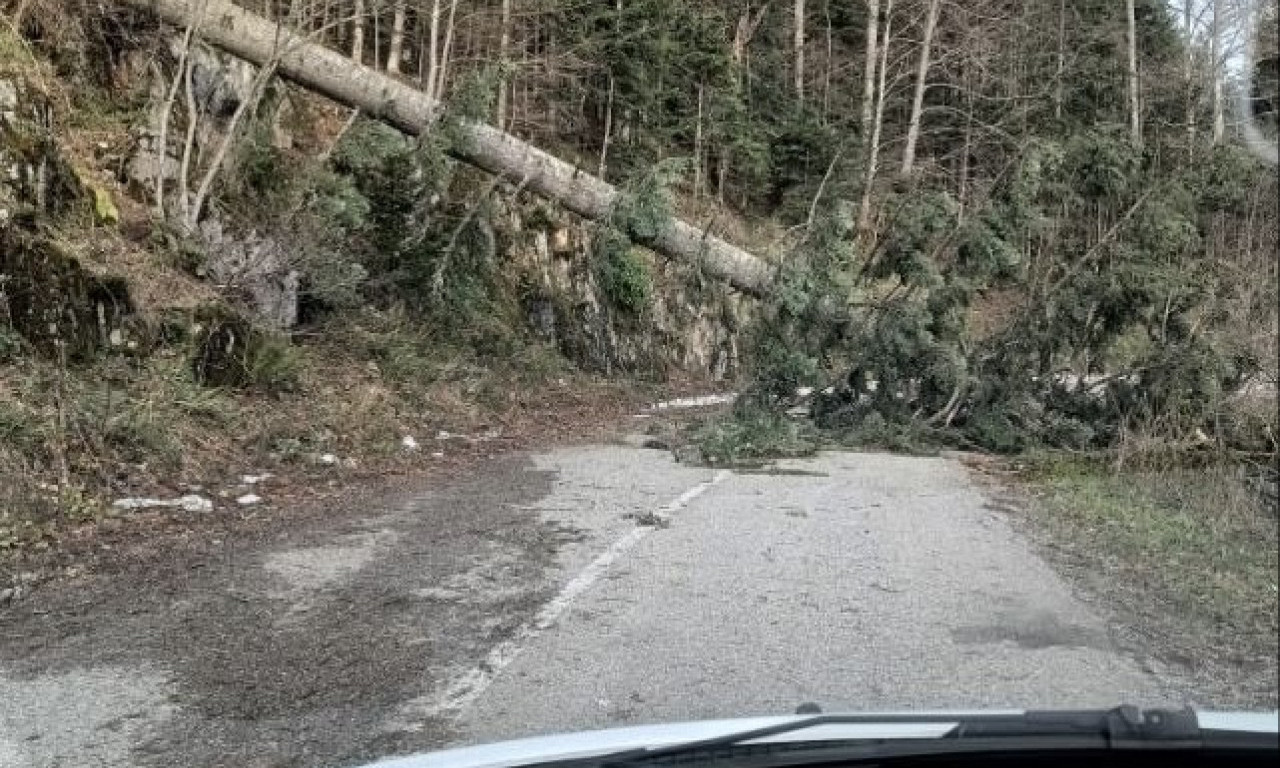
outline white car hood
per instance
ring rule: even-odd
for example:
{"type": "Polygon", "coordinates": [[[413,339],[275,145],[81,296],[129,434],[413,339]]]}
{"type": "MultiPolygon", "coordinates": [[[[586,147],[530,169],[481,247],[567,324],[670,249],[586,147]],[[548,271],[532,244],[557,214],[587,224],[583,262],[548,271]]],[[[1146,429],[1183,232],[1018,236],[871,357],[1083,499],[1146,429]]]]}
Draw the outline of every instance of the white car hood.
{"type": "MultiPolygon", "coordinates": [[[[629,749],[666,747],[812,719],[811,714],[719,720],[643,726],[543,736],[440,751],[380,761],[365,768],[513,768],[541,762],[591,757],[629,749]]],[[[1022,710],[984,710],[971,712],[866,713],[862,717],[914,715],[956,717],[955,721],[861,723],[829,723],[758,739],[748,743],[780,743],[790,741],[811,741],[890,738],[899,739],[925,739],[942,737],[967,716],[1002,714],[1022,715],[1022,710]]],[[[1280,715],[1275,713],[1197,712],[1201,729],[1229,730],[1274,733],[1279,731],[1280,715]]]]}

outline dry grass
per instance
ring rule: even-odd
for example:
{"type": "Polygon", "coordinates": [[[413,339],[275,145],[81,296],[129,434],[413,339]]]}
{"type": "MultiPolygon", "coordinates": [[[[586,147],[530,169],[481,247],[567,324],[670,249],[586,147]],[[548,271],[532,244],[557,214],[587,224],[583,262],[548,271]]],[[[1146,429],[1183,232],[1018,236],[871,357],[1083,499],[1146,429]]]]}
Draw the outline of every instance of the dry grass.
{"type": "Polygon", "coordinates": [[[1030,459],[1021,475],[1035,497],[1034,518],[1053,544],[1053,549],[1089,587],[1117,609],[1122,623],[1131,623],[1150,646],[1138,650],[1177,662],[1196,672],[1211,668],[1226,697],[1239,704],[1274,703],[1277,618],[1277,520],[1273,502],[1265,502],[1247,476],[1245,464],[1222,460],[1178,465],[1163,458],[1143,462],[1134,457],[1119,471],[1111,461],[1077,455],[1047,454],[1030,459]]]}

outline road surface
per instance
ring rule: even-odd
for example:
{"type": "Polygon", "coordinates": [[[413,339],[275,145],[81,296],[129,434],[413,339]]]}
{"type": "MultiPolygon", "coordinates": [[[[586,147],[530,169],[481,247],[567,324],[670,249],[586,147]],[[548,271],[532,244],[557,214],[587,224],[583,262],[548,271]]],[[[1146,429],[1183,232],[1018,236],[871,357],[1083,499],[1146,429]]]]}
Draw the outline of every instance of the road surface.
{"type": "Polygon", "coordinates": [[[791,712],[802,702],[818,702],[826,711],[977,707],[1063,707],[1186,703],[1187,693],[1169,675],[1117,650],[1104,621],[1084,605],[952,460],[846,452],[786,462],[769,471],[735,472],[677,465],[666,452],[612,445],[574,448],[498,461],[447,488],[379,500],[341,516],[296,521],[250,537],[203,535],[157,555],[126,557],[112,569],[47,588],[0,612],[0,766],[133,765],[338,766],[448,745],[624,724],[791,712]]]}

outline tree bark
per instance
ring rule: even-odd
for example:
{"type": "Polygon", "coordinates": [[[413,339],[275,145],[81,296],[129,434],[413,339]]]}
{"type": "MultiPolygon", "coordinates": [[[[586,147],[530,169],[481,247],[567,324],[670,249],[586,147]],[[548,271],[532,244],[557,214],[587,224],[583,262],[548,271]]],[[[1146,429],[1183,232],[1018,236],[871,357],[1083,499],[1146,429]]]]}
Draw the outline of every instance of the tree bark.
{"type": "Polygon", "coordinates": [[[402,61],[406,15],[405,0],[397,0],[394,8],[391,34],[386,69],[390,73],[396,74],[400,73],[400,66],[402,61]]]}
{"type": "Polygon", "coordinates": [[[1211,11],[1211,52],[1210,72],[1212,79],[1212,131],[1211,138],[1213,147],[1219,145],[1225,136],[1225,112],[1223,80],[1224,75],[1222,30],[1222,9],[1221,0],[1212,0],[1211,11]]]}
{"type": "Polygon", "coordinates": [[[1184,58],[1185,120],[1188,155],[1194,159],[1197,127],[1197,107],[1195,73],[1195,39],[1194,0],[1183,0],[1183,19],[1186,36],[1186,54],[1184,58]]]}
{"type": "Polygon", "coordinates": [[[890,37],[892,30],[891,17],[893,0],[886,0],[884,11],[883,37],[879,47],[878,75],[876,91],[875,110],[872,120],[872,129],[867,148],[867,160],[864,184],[859,208],[858,229],[865,235],[870,234],[871,216],[871,201],[875,179],[878,171],[880,142],[886,98],[888,55],[890,37]]]}
{"type": "MultiPolygon", "coordinates": [[[[206,0],[209,23],[199,33],[209,43],[253,63],[277,62],[276,72],[297,84],[352,107],[413,136],[427,130],[441,114],[441,103],[410,86],[369,67],[357,65],[338,52],[313,43],[225,0],[206,0]]],[[[485,124],[465,120],[460,126],[460,139],[451,150],[458,159],[518,184],[565,207],[569,211],[596,221],[608,220],[621,193],[614,187],[543,151],[485,124]]],[[[654,237],[637,242],[669,258],[699,266],[707,276],[722,280],[745,293],[761,296],[770,292],[774,277],[773,265],[699,228],[673,218],[654,237]]],[[[149,11],[171,24],[184,27],[194,18],[202,0],[120,0],[123,4],[149,11]]]]}
{"type": "Polygon", "coordinates": [[[495,125],[501,130],[505,129],[508,107],[510,84],[508,80],[507,70],[510,65],[509,61],[512,32],[512,0],[501,0],[500,34],[499,43],[499,60],[502,71],[497,98],[495,125]]]}
{"type": "Polygon", "coordinates": [[[441,11],[440,0],[432,0],[429,27],[428,53],[427,60],[428,64],[425,78],[421,83],[428,99],[434,99],[439,97],[435,89],[438,76],[439,64],[439,37],[440,15],[441,11]]]}
{"type": "Polygon", "coordinates": [[[702,195],[702,186],[704,162],[703,158],[704,150],[704,130],[703,126],[704,118],[705,86],[702,82],[698,84],[697,91],[697,111],[694,142],[694,172],[693,193],[695,199],[700,199],[702,195]]]}
{"type": "Polygon", "coordinates": [[[870,138],[869,128],[872,121],[875,101],[877,58],[877,42],[879,31],[879,22],[880,0],[866,0],[867,17],[862,104],[861,117],[861,126],[864,142],[869,142],[870,138]]]}
{"type": "Polygon", "coordinates": [[[438,80],[434,92],[437,99],[444,99],[447,74],[452,53],[455,33],[455,22],[458,0],[451,0],[442,49],[439,62],[438,80]]]}
{"type": "Polygon", "coordinates": [[[1126,0],[1127,36],[1128,60],[1127,71],[1129,110],[1129,123],[1131,138],[1135,145],[1140,145],[1142,141],[1138,63],[1135,0],[1126,0]]]}
{"type": "Polygon", "coordinates": [[[365,0],[354,0],[352,26],[352,37],[351,58],[358,63],[362,63],[364,47],[365,0]]]}
{"type": "Polygon", "coordinates": [[[793,44],[794,60],[794,86],[797,99],[804,100],[805,48],[806,31],[805,27],[806,5],[805,0],[794,0],[793,44]]]}
{"type": "Polygon", "coordinates": [[[1055,119],[1061,120],[1063,116],[1064,82],[1066,55],[1065,49],[1066,25],[1066,0],[1059,0],[1057,40],[1057,51],[1055,73],[1054,102],[1054,111],[1055,119]]]}
{"type": "Polygon", "coordinates": [[[930,0],[927,13],[918,63],[911,110],[900,172],[903,177],[910,176],[913,170],[917,145],[921,129],[923,103],[930,64],[931,48],[940,10],[940,0],[930,0]]]}

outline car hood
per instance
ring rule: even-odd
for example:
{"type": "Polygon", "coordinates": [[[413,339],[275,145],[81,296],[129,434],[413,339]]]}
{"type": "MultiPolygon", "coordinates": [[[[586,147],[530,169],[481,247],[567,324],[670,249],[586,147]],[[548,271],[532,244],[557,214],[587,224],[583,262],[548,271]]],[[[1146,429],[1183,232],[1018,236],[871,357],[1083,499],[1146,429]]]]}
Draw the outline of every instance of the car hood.
{"type": "MultiPolygon", "coordinates": [[[[808,714],[703,721],[642,726],[551,735],[438,751],[377,762],[365,768],[510,768],[544,762],[594,757],[629,749],[667,747],[813,719],[808,714]]],[[[1023,710],[984,710],[961,712],[913,712],[859,713],[864,719],[882,715],[895,718],[893,722],[828,723],[756,739],[753,743],[832,741],[860,739],[922,739],[942,737],[967,717],[992,714],[1021,715],[1023,710]],[[932,718],[926,722],[902,721],[903,714],[932,718]],[[939,721],[937,716],[954,717],[954,720],[939,721]]],[[[1209,712],[1196,712],[1201,729],[1277,733],[1280,717],[1277,713],[1209,712]]]]}

